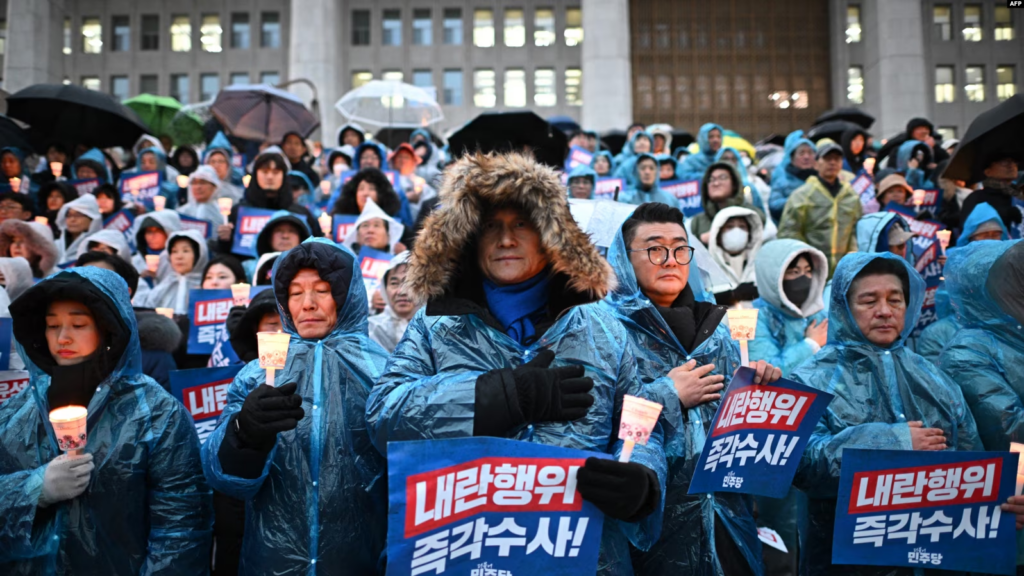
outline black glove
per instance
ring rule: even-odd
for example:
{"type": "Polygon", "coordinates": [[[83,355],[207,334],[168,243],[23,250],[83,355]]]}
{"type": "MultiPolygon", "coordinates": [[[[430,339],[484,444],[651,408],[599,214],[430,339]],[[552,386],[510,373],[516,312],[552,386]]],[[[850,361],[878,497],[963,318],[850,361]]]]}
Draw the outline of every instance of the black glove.
{"type": "Polygon", "coordinates": [[[276,388],[263,384],[253,390],[246,398],[234,422],[238,437],[245,447],[266,451],[273,447],[278,433],[294,429],[300,419],[304,417],[302,406],[302,397],[296,394],[297,383],[290,383],[276,388]]]}
{"type": "Polygon", "coordinates": [[[226,320],[225,327],[229,335],[234,334],[246,313],[248,308],[244,306],[233,306],[230,310],[226,320]]]}
{"type": "Polygon", "coordinates": [[[651,514],[657,509],[661,496],[660,484],[657,475],[648,467],[635,463],[623,463],[613,460],[589,457],[577,473],[577,489],[584,499],[592,503],[607,516],[627,522],[636,522],[651,514]]]}
{"type": "Polygon", "coordinates": [[[483,374],[476,381],[474,436],[503,436],[514,427],[526,423],[576,420],[584,417],[595,401],[589,392],[593,387],[593,379],[584,376],[583,366],[571,366],[556,368],[548,368],[556,356],[552,351],[544,350],[529,362],[515,369],[500,369],[483,374]]]}

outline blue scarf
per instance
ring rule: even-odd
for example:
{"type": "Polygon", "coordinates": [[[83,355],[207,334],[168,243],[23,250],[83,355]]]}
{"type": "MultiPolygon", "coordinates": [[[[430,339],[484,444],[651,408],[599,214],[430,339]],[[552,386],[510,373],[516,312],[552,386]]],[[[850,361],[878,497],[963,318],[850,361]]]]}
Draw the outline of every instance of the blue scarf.
{"type": "Polygon", "coordinates": [[[499,286],[484,278],[484,290],[489,310],[501,324],[508,335],[522,345],[528,345],[536,338],[534,323],[543,319],[548,302],[548,293],[550,274],[545,270],[525,281],[514,285],[499,286]]]}

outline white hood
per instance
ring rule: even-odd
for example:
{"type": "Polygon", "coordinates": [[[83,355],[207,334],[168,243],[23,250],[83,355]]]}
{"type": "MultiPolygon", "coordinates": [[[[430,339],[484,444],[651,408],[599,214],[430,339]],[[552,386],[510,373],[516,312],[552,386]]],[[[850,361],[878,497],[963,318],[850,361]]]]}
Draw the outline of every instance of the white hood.
{"type": "Polygon", "coordinates": [[[359,225],[371,219],[378,218],[385,220],[388,224],[389,242],[390,251],[394,253],[395,246],[400,240],[404,232],[404,226],[395,219],[387,214],[371,199],[368,198],[362,212],[349,232],[344,239],[343,245],[354,251],[353,247],[357,239],[359,225]]]}
{"type": "Polygon", "coordinates": [[[726,208],[718,212],[713,220],[710,228],[708,250],[714,260],[725,273],[729,280],[729,286],[711,286],[712,292],[718,292],[735,289],[740,284],[756,281],[755,266],[756,256],[762,245],[764,228],[760,216],[755,212],[746,208],[734,206],[726,208]],[[718,242],[718,236],[723,226],[729,219],[736,217],[741,217],[747,220],[750,229],[747,246],[743,252],[736,256],[732,256],[721,247],[718,242]]]}

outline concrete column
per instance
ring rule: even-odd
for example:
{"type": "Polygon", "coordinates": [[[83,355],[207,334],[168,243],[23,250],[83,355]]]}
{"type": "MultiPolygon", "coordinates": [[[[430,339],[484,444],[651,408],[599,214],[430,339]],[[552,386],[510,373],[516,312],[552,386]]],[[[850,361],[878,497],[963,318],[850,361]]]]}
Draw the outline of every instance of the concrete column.
{"type": "MultiPolygon", "coordinates": [[[[342,95],[342,80],[339,73],[344,55],[342,40],[346,35],[342,33],[340,11],[343,3],[335,0],[291,0],[290,21],[290,33],[287,80],[304,78],[315,84],[320,108],[321,126],[319,138],[315,133],[314,138],[322,141],[326,147],[335,146],[334,132],[342,120],[340,115],[334,108],[334,104],[342,95]]],[[[294,84],[287,89],[300,96],[309,106],[313,96],[312,92],[306,85],[294,84]]]]}
{"type": "Polygon", "coordinates": [[[877,31],[874,37],[877,50],[866,51],[867,60],[865,68],[866,82],[875,84],[874,89],[868,89],[866,102],[872,110],[879,114],[872,131],[881,138],[888,138],[904,129],[907,121],[914,116],[930,116],[929,80],[931,76],[927,73],[923,34],[922,8],[920,0],[876,0],[872,3],[874,20],[864,22],[865,27],[872,27],[877,31]]]}
{"type": "Polygon", "coordinates": [[[581,125],[585,128],[601,132],[612,129],[624,129],[633,121],[632,80],[630,52],[630,27],[629,0],[582,0],[584,39],[582,46],[583,100],[581,125]]]}
{"type": "Polygon", "coordinates": [[[65,12],[65,0],[9,0],[7,6],[7,42],[3,73],[4,89],[11,93],[34,84],[43,83],[61,83],[63,76],[63,19],[65,12]]]}

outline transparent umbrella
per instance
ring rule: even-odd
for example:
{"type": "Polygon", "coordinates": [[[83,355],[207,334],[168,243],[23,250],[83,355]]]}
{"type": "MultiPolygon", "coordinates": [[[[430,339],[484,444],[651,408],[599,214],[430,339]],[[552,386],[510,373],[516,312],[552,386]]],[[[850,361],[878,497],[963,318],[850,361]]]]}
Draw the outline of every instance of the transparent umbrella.
{"type": "Polygon", "coordinates": [[[382,127],[405,128],[425,127],[443,120],[444,116],[436,100],[424,89],[400,82],[374,80],[345,94],[335,105],[336,109],[350,121],[382,127]]]}
{"type": "Polygon", "coordinates": [[[167,127],[168,133],[177,145],[197,145],[203,142],[204,138],[203,129],[205,123],[214,117],[210,110],[213,100],[183,106],[173,117],[167,127]]]}

